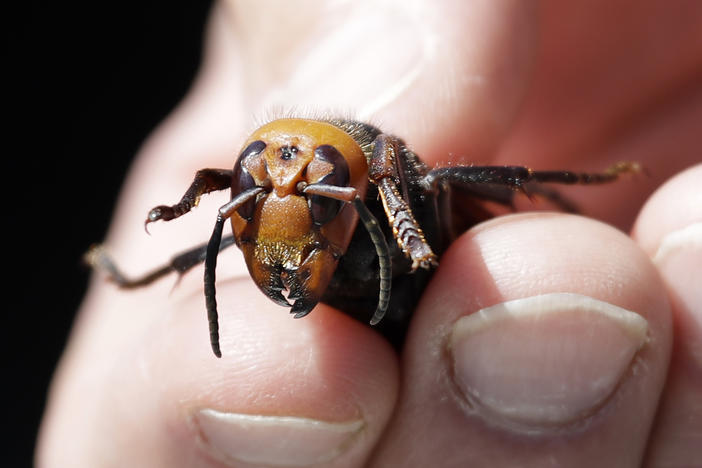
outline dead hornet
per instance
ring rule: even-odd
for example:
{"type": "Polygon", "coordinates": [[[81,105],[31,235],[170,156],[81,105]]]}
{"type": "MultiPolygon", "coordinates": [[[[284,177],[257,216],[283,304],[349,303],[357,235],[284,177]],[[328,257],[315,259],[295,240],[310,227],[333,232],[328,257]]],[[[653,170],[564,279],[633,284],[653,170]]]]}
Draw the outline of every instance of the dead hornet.
{"type": "Polygon", "coordinates": [[[188,213],[205,193],[231,188],[231,200],[220,208],[209,244],[202,245],[174,257],[169,264],[134,280],[124,276],[99,245],[88,252],[89,264],[106,271],[118,285],[127,288],[145,285],[172,271],[181,274],[205,260],[204,289],[212,350],[217,357],[221,357],[215,285],[215,270],[219,251],[235,243],[242,251],[251,277],[261,291],[275,303],[289,308],[296,319],[306,316],[320,301],[340,309],[375,326],[385,317],[380,330],[396,344],[401,343],[408,320],[441,255],[456,236],[475,224],[495,215],[481,205],[484,200],[511,207],[516,192],[542,196],[570,212],[573,206],[542,183],[593,184],[613,181],[622,173],[640,170],[636,163],[620,163],[601,173],[586,174],[563,171],[536,171],[520,166],[455,166],[430,169],[401,140],[365,123],[343,119],[313,120],[291,118],[276,120],[259,128],[247,140],[232,169],[201,169],[178,204],[157,206],[148,213],[146,224],[161,220],[169,221],[188,213]],[[234,235],[222,238],[225,220],[230,220],[234,235]]]}

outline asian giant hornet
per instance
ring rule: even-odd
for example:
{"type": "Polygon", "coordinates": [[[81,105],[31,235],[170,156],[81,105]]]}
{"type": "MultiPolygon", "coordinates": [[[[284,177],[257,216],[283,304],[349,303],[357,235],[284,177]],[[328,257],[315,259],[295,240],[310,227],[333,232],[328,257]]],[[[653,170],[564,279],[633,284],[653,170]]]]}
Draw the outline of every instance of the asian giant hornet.
{"type": "Polygon", "coordinates": [[[119,287],[141,287],[174,270],[180,274],[205,260],[204,285],[212,351],[221,358],[215,284],[216,261],[219,251],[235,243],[242,251],[251,277],[263,293],[279,305],[290,307],[295,318],[304,317],[321,301],[378,325],[382,318],[381,330],[397,344],[402,338],[406,324],[442,253],[457,235],[493,214],[480,206],[481,199],[511,207],[515,193],[536,194],[571,212],[573,205],[542,183],[589,184],[612,182],[622,173],[639,171],[637,163],[619,163],[601,173],[577,173],[566,171],[535,171],[523,166],[456,166],[431,169],[399,139],[363,122],[342,119],[312,120],[291,118],[272,121],[256,130],[245,143],[232,169],[201,169],[177,205],[159,205],[149,212],[145,225],[160,220],[169,221],[188,213],[204,194],[230,188],[232,200],[220,207],[210,242],[175,256],[169,264],[134,280],[124,276],[99,245],[87,254],[90,265],[107,271],[119,287]],[[222,238],[225,221],[230,220],[234,235],[222,238]]]}

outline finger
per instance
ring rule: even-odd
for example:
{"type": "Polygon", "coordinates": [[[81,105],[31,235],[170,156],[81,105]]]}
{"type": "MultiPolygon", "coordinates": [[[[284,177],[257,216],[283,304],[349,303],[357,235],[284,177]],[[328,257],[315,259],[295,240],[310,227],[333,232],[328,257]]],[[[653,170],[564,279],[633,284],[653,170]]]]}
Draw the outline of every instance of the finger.
{"type": "Polygon", "coordinates": [[[673,311],[675,338],[670,372],[653,434],[647,459],[648,466],[692,466],[700,460],[697,454],[702,443],[702,408],[699,403],[702,392],[702,383],[699,377],[702,370],[702,192],[698,189],[702,175],[702,165],[697,165],[676,176],[657,191],[644,208],[635,226],[633,236],[648,253],[658,267],[668,291],[673,311]]]}
{"type": "Polygon", "coordinates": [[[622,233],[606,225],[573,215],[531,215],[508,216],[484,224],[459,239],[446,253],[417,310],[406,345],[402,370],[404,377],[399,405],[375,462],[377,466],[634,466],[641,460],[665,376],[671,341],[668,304],[660,280],[647,257],[622,233]]]}
{"type": "Polygon", "coordinates": [[[702,90],[699,77],[702,43],[699,32],[702,10],[699,3],[692,2],[673,10],[659,0],[645,0],[634,12],[624,3],[615,5],[605,1],[588,2],[587,6],[555,1],[547,2],[539,8],[538,27],[539,46],[535,54],[533,72],[529,77],[531,85],[526,93],[513,127],[500,146],[496,161],[500,163],[526,165],[536,169],[601,170],[618,161],[638,161],[648,170],[646,176],[596,188],[569,188],[565,193],[581,207],[582,212],[615,225],[626,231],[630,229],[644,202],[663,181],[699,160],[699,123],[702,116],[702,90]],[[668,50],[672,53],[656,54],[652,50],[668,50]],[[633,69],[640,79],[630,79],[633,69]]]}
{"type": "Polygon", "coordinates": [[[504,0],[488,2],[466,2],[452,0],[444,2],[414,2],[410,5],[367,1],[349,3],[317,1],[308,2],[303,13],[298,6],[267,8],[248,2],[227,2],[232,30],[250,39],[243,44],[246,61],[245,72],[252,74],[245,97],[252,110],[287,111],[292,108],[297,113],[344,115],[377,124],[385,131],[405,137],[417,145],[415,149],[432,161],[451,152],[463,157],[475,154],[487,159],[511,124],[527,84],[533,49],[535,8],[523,2],[504,0]],[[462,141],[448,146],[447,135],[462,135],[462,141]],[[422,141],[440,142],[440,145],[422,146],[422,141]],[[281,25],[295,33],[281,35],[281,25]]]}
{"type": "Polygon", "coordinates": [[[39,466],[103,466],[117,460],[120,466],[186,466],[235,465],[242,462],[267,465],[361,466],[379,437],[395,403],[397,383],[397,362],[391,347],[363,325],[332,309],[319,307],[303,320],[293,320],[286,312],[253,290],[249,279],[220,283],[219,294],[223,358],[217,360],[210,349],[201,291],[176,292],[169,298],[149,291],[129,293],[102,286],[87,302],[84,318],[99,310],[99,322],[79,327],[57,377],[39,445],[39,466]],[[152,316],[149,325],[137,327],[129,323],[150,308],[152,316]]]}

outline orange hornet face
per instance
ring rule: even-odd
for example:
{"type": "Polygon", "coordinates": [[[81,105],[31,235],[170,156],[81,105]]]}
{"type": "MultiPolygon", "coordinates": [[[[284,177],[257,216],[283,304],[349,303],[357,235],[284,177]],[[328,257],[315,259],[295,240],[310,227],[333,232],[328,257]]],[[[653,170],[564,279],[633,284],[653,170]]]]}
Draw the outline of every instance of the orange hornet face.
{"type": "Polygon", "coordinates": [[[357,212],[349,204],[327,197],[302,193],[304,187],[316,183],[355,188],[362,200],[366,193],[368,168],[366,158],[358,144],[347,133],[329,123],[300,119],[282,119],[270,123],[258,129],[247,141],[234,166],[232,185],[232,197],[252,187],[263,187],[264,191],[238,208],[231,218],[235,238],[244,255],[251,276],[258,286],[267,296],[280,305],[292,306],[291,311],[297,319],[307,314],[321,298],[336,268],[338,260],[346,251],[358,220],[357,212]],[[287,300],[282,290],[287,290],[287,300]]]}

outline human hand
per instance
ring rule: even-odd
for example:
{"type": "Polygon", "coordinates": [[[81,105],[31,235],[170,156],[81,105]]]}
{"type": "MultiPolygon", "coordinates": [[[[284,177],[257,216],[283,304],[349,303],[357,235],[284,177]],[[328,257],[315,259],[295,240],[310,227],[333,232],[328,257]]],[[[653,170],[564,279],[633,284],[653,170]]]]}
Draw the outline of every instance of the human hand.
{"type": "Polygon", "coordinates": [[[589,218],[541,213],[503,217],[478,226],[459,239],[445,255],[416,312],[403,354],[397,355],[375,331],[322,304],[303,320],[293,320],[254,287],[236,250],[220,255],[218,277],[223,359],[214,358],[209,347],[200,274],[186,275],[177,287],[165,280],[142,290],[123,292],[97,277],[86,298],[54,384],[38,447],[39,466],[218,466],[218,460],[255,459],[269,465],[309,464],[310,460],[332,458],[316,466],[543,466],[580,466],[691,465],[702,421],[698,407],[701,331],[700,263],[700,165],[688,170],[660,189],[641,211],[645,198],[668,177],[699,161],[698,126],[702,104],[694,79],[699,73],[701,8],[673,12],[666,2],[650,1],[633,9],[605,2],[576,6],[553,1],[537,7],[520,2],[379,5],[375,3],[263,7],[252,4],[220,4],[213,13],[205,64],[191,94],[146,144],[129,179],[108,240],[111,251],[129,271],[145,271],[177,252],[207,239],[223,197],[209,195],[194,212],[174,223],[155,225],[149,238],[141,228],[145,214],[156,204],[177,200],[199,167],[230,167],[242,141],[270,108],[349,112],[401,137],[429,163],[523,164],[539,169],[599,170],[618,160],[639,160],[651,175],[604,186],[568,189],[585,213],[627,230],[636,218],[631,237],[589,218]],[[530,319],[533,297],[565,290],[633,311],[646,319],[646,342],[625,314],[611,320],[583,305],[536,322],[530,319]],[[461,321],[483,308],[525,297],[515,320],[461,321]],[[563,388],[544,405],[544,393],[563,388]]]}

